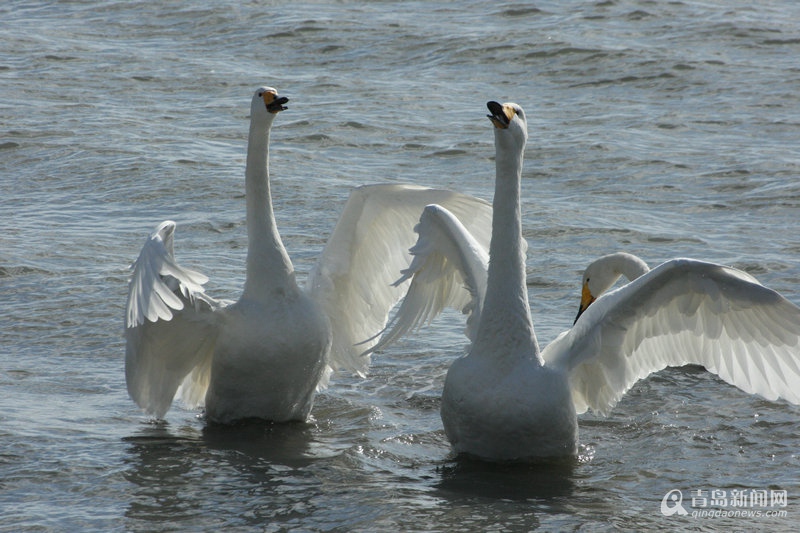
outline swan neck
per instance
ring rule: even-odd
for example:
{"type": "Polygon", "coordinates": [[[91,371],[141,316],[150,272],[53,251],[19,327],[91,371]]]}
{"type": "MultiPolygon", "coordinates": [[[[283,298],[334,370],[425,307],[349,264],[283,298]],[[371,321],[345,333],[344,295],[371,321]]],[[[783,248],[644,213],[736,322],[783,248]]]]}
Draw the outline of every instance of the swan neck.
{"type": "Polygon", "coordinates": [[[624,276],[630,282],[647,273],[650,270],[646,263],[637,257],[627,253],[621,252],[604,256],[597,260],[588,267],[584,277],[589,279],[589,290],[594,297],[598,297],[609,289],[616,283],[620,276],[624,276]]]}
{"type": "Polygon", "coordinates": [[[626,255],[620,265],[620,271],[630,282],[645,274],[650,270],[646,263],[637,257],[629,255],[626,255]]]}
{"type": "Polygon", "coordinates": [[[294,284],[294,276],[293,267],[279,235],[273,211],[269,177],[269,145],[271,122],[264,124],[264,119],[252,118],[249,135],[245,175],[246,195],[246,219],[248,238],[247,271],[244,295],[257,298],[267,292],[294,284]]]}
{"type": "Polygon", "coordinates": [[[523,244],[520,197],[522,164],[524,147],[505,146],[496,138],[497,149],[495,194],[493,201],[493,219],[486,295],[475,344],[479,351],[490,352],[480,348],[481,339],[496,344],[498,339],[503,339],[505,353],[500,355],[531,357],[540,361],[539,350],[531,318],[525,276],[525,248],[523,244]]]}

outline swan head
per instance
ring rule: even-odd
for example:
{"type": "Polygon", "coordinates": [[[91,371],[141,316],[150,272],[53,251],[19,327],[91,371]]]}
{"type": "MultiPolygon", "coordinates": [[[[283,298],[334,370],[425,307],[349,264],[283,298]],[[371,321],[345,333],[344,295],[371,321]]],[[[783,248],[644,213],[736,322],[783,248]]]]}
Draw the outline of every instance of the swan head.
{"type": "Polygon", "coordinates": [[[488,101],[487,106],[490,112],[487,116],[493,124],[495,128],[495,136],[498,141],[509,136],[517,142],[524,144],[527,140],[527,123],[525,113],[520,105],[513,103],[507,103],[501,104],[495,101],[488,101]]]}
{"type": "Polygon", "coordinates": [[[274,118],[275,114],[288,108],[284,106],[289,100],[287,97],[279,96],[277,90],[271,87],[263,86],[256,90],[251,103],[251,115],[254,117],[261,115],[274,118]]]}
{"type": "Polygon", "coordinates": [[[630,282],[649,271],[649,267],[642,259],[629,253],[619,252],[601,257],[593,262],[585,269],[582,279],[581,301],[575,322],[592,303],[602,294],[612,287],[617,280],[624,275],[630,282]]]}

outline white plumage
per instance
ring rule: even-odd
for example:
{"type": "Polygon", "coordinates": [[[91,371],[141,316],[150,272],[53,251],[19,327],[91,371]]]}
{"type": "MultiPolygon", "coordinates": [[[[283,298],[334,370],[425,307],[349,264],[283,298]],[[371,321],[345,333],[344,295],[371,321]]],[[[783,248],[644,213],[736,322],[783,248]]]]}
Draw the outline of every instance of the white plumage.
{"type": "Polygon", "coordinates": [[[402,185],[373,185],[354,189],[316,266],[310,274],[305,288],[298,287],[292,263],[282,244],[273,216],[268,167],[269,134],[274,118],[288,100],[269,87],[261,87],[253,95],[246,172],[248,248],[245,287],[238,302],[217,301],[203,293],[204,275],[176,264],[173,251],[175,222],[163,221],[145,243],[134,265],[126,309],[126,380],[131,398],[150,414],[162,418],[177,395],[191,406],[205,405],[207,419],[222,423],[253,417],[276,421],[303,420],[309,415],[317,388],[325,386],[331,370],[341,367],[360,373],[366,370],[370,357],[362,353],[379,339],[355,346],[385,325],[390,307],[401,297],[406,287],[390,285],[397,272],[410,264],[407,248],[415,241],[411,229],[424,206],[432,202],[441,203],[470,221],[470,230],[477,231],[491,222],[491,208],[487,203],[459,193],[402,185]]]}
{"type": "MultiPolygon", "coordinates": [[[[800,405],[800,309],[776,292],[764,286],[746,272],[720,265],[691,259],[672,259],[636,277],[629,283],[596,299],[579,317],[572,329],[562,334],[543,351],[547,363],[568,368],[576,409],[581,413],[588,408],[606,415],[636,381],[668,366],[698,364],[748,393],[758,394],[769,400],[781,398],[800,405]]],[[[628,263],[641,260],[627,254],[610,256],[628,263]]],[[[597,280],[601,286],[613,284],[614,278],[609,283],[597,280]]]]}
{"type": "Polygon", "coordinates": [[[744,272],[710,263],[678,258],[649,271],[644,261],[624,253],[607,257],[586,268],[581,313],[573,326],[540,352],[533,329],[524,277],[525,247],[521,232],[519,192],[523,154],[527,138],[527,126],[523,110],[518,105],[489,102],[490,118],[495,126],[496,176],[492,231],[486,272],[486,238],[472,234],[441,206],[428,206],[420,220],[418,242],[411,250],[415,258],[400,280],[412,279],[408,295],[377,348],[381,348],[416,327],[435,318],[446,305],[480,314],[477,324],[470,324],[467,331],[472,344],[467,354],[453,363],[444,382],[441,413],[445,431],[455,450],[490,460],[521,460],[574,455],[577,450],[577,415],[588,408],[605,415],[636,381],[667,366],[698,364],[747,392],[800,404],[800,309],[744,272]],[[596,299],[623,274],[634,281],[596,299]]]}

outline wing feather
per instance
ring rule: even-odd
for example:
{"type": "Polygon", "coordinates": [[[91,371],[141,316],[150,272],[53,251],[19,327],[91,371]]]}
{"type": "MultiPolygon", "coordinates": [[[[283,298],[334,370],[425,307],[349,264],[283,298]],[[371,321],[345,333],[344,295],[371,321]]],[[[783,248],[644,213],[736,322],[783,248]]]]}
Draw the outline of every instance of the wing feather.
{"type": "Polygon", "coordinates": [[[132,266],[134,270],[130,281],[126,317],[126,328],[142,325],[145,321],[168,320],[172,317],[172,311],[183,309],[184,305],[176,290],[186,298],[193,302],[194,296],[204,293],[203,285],[209,279],[198,272],[180,267],[174,260],[172,245],[176,224],[172,221],[165,221],[160,224],[155,231],[146,241],[137,259],[132,266]]]}
{"type": "Polygon", "coordinates": [[[415,238],[413,230],[426,205],[437,204],[444,206],[464,221],[470,231],[478,235],[488,235],[491,230],[491,206],[487,202],[456,192],[405,185],[390,184],[359,187],[352,192],[336,226],[308,280],[308,291],[324,307],[331,321],[333,337],[330,365],[334,370],[341,367],[360,373],[365,371],[369,363],[368,351],[380,340],[376,333],[384,330],[390,310],[406,291],[407,281],[393,286],[398,273],[409,266],[411,259],[408,250],[414,243],[415,238]]]}
{"type": "Polygon", "coordinates": [[[166,221],[149,237],[133,267],[126,309],[126,380],[129,393],[134,401],[148,413],[160,418],[164,416],[180,387],[182,397],[192,406],[201,404],[207,388],[210,363],[219,326],[216,311],[224,305],[204,294],[202,284],[208,280],[203,274],[181,267],[175,262],[172,250],[175,222],[166,221]]]}
{"type": "Polygon", "coordinates": [[[413,258],[410,266],[401,272],[402,276],[394,284],[400,284],[410,279],[411,283],[398,311],[387,327],[379,343],[373,346],[372,350],[382,349],[409,332],[429,323],[446,308],[453,308],[467,315],[467,337],[473,340],[485,296],[488,265],[488,239],[484,234],[482,243],[475,238],[456,216],[442,206],[434,204],[426,207],[415,230],[418,234],[418,241],[410,250],[413,258]]]}
{"type": "Polygon", "coordinates": [[[663,264],[642,277],[600,298],[589,307],[572,329],[558,337],[543,353],[547,363],[568,369],[577,412],[590,408],[602,414],[607,413],[636,381],[668,366],[698,364],[748,393],[755,393],[771,400],[781,398],[796,404],[800,403],[800,309],[776,292],[763,286],[746,273],[719,265],[688,259],[676,259],[663,264]]]}

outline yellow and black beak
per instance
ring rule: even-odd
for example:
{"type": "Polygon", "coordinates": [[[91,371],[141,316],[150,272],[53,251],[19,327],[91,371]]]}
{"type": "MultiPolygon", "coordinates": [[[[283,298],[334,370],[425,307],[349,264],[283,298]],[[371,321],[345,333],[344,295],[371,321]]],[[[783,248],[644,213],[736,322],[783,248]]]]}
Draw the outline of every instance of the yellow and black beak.
{"type": "Polygon", "coordinates": [[[499,129],[507,129],[516,112],[512,106],[508,105],[504,105],[494,101],[489,101],[487,104],[490,114],[486,116],[491,120],[495,127],[499,129]]]}
{"type": "Polygon", "coordinates": [[[588,286],[588,282],[585,282],[582,287],[581,300],[578,312],[573,325],[577,322],[579,318],[586,310],[596,299],[591,293],[588,286]]]}
{"type": "Polygon", "coordinates": [[[288,108],[283,105],[285,104],[290,100],[286,97],[278,97],[277,92],[271,91],[267,91],[262,95],[268,112],[275,114],[288,108]]]}

